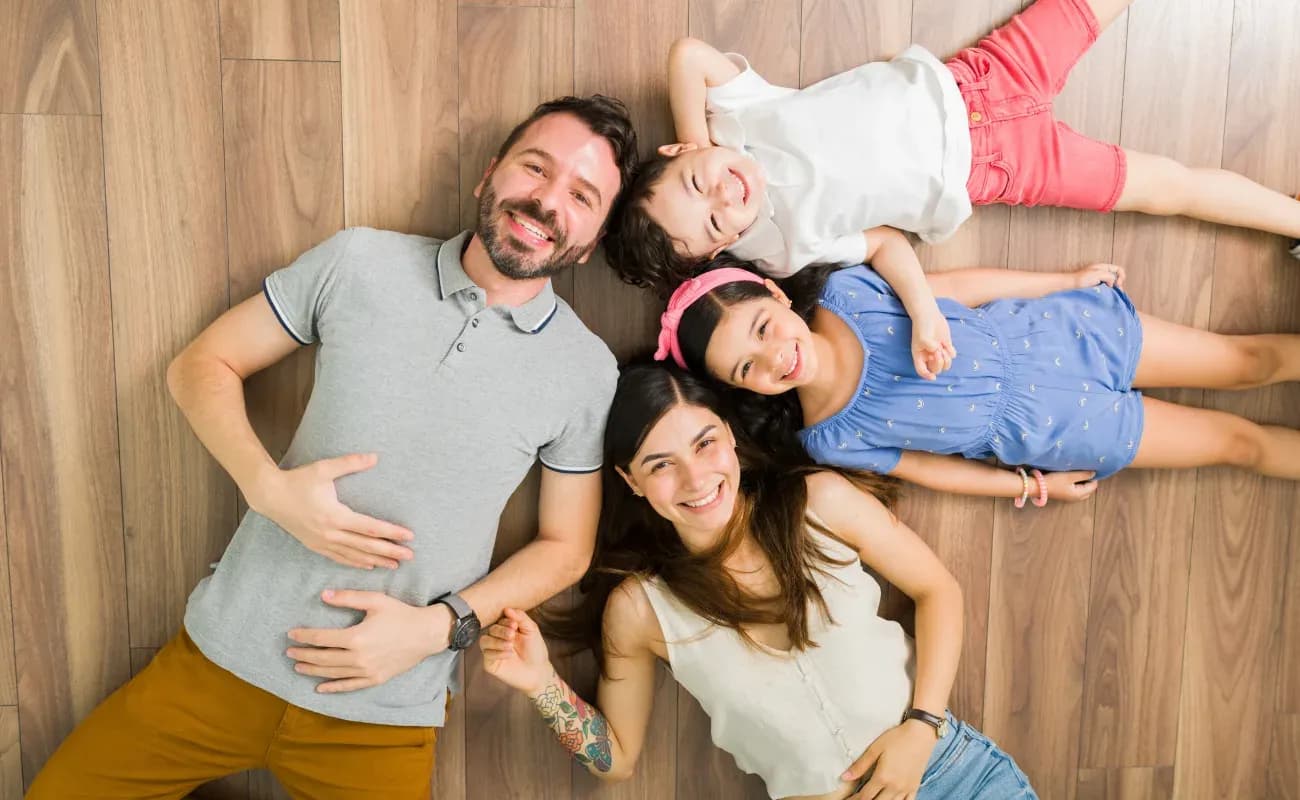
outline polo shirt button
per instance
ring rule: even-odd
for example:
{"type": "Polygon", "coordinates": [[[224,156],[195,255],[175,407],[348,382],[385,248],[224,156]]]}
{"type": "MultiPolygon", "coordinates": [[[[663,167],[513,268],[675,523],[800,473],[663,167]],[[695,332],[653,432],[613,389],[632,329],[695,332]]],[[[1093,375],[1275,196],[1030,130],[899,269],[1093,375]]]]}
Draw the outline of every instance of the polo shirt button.
{"type": "Polygon", "coordinates": [[[471,321],[471,326],[475,328],[479,327],[480,320],[476,318],[471,321]]]}
{"type": "Polygon", "coordinates": [[[459,352],[465,352],[465,346],[464,342],[458,342],[455,349],[459,352]]]}
{"type": "Polygon", "coordinates": [[[468,294],[469,300],[477,300],[478,298],[477,292],[471,290],[468,294]]]}
{"type": "Polygon", "coordinates": [[[981,113],[977,111],[973,111],[970,115],[971,122],[977,123],[981,122],[983,118],[981,113]]]}

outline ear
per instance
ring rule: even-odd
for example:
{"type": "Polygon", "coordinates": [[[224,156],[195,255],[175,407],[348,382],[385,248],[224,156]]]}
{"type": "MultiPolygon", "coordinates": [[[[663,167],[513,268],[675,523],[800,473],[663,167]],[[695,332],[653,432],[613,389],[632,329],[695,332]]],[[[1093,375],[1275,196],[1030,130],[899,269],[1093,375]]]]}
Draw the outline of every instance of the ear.
{"type": "Polygon", "coordinates": [[[480,181],[476,186],[473,192],[474,198],[479,198],[482,190],[493,171],[497,163],[497,158],[493,157],[486,168],[480,181]]]}
{"type": "Polygon", "coordinates": [[[709,256],[710,260],[715,258],[729,247],[736,243],[740,237],[739,233],[733,235],[730,239],[718,246],[709,256]]]}
{"type": "Polygon", "coordinates": [[[768,278],[763,280],[764,285],[778,302],[782,303],[788,307],[793,303],[790,299],[778,285],[772,279],[768,278]]]}
{"type": "Polygon", "coordinates": [[[618,474],[626,483],[632,492],[639,497],[643,496],[634,478],[621,468],[616,466],[615,469],[618,474]]]}
{"type": "Polygon", "coordinates": [[[668,157],[675,157],[683,153],[698,149],[699,145],[692,142],[680,142],[662,145],[657,149],[658,154],[668,157]]]}

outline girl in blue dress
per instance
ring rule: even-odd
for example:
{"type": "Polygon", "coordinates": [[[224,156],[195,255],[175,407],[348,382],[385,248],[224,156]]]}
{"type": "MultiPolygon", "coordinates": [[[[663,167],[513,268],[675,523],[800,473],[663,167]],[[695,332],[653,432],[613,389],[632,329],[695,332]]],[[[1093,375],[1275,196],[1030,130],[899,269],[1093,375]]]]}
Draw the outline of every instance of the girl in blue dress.
{"type": "Polygon", "coordinates": [[[768,424],[767,440],[800,425],[798,441],[816,462],[883,472],[936,490],[1047,503],[1047,499],[1080,500],[1094,493],[1098,481],[1126,467],[1166,468],[1230,464],[1268,475],[1300,480],[1300,430],[1259,424],[1226,412],[1184,406],[1144,396],[1138,389],[1164,387],[1242,389],[1300,379],[1300,334],[1224,335],[1173,324],[1137,312],[1122,289],[1123,269],[1099,263],[1069,274],[989,269],[958,270],[927,276],[950,327],[957,355],[937,379],[920,379],[912,365],[910,319],[890,287],[868,265],[813,272],[790,292],[816,300],[799,309],[776,284],[744,269],[729,267],[708,271],[677,288],[663,317],[657,356],[759,395],[784,395],[749,417],[756,429],[768,424]],[[1012,469],[987,463],[991,455],[1012,469]]]}

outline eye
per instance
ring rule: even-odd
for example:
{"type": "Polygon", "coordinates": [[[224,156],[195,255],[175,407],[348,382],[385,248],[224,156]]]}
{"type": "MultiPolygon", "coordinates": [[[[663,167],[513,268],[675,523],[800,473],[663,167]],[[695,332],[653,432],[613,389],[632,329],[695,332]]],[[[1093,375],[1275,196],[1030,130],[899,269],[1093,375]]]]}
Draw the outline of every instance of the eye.
{"type": "Polygon", "coordinates": [[[710,223],[713,228],[717,233],[721,234],[721,230],[716,220],[716,215],[710,215],[710,223]]]}
{"type": "Polygon", "coordinates": [[[763,338],[767,327],[768,327],[768,322],[765,321],[758,329],[757,333],[760,340],[763,338]]]}
{"type": "Polygon", "coordinates": [[[543,171],[539,164],[533,163],[525,163],[525,169],[535,174],[539,175],[543,174],[543,171]]]}
{"type": "Polygon", "coordinates": [[[691,180],[692,185],[697,192],[701,194],[703,193],[701,188],[695,175],[692,173],[691,180]]]}
{"type": "Polygon", "coordinates": [[[741,369],[740,374],[742,381],[746,378],[749,372],[753,362],[751,361],[744,364],[741,369]]]}
{"type": "Polygon", "coordinates": [[[669,462],[665,461],[660,461],[651,466],[650,471],[651,474],[657,473],[662,468],[668,466],[669,462]]]}
{"type": "Polygon", "coordinates": [[[573,197],[580,203],[584,206],[590,208],[591,206],[590,200],[588,199],[586,195],[579,192],[574,192],[573,197]]]}
{"type": "Polygon", "coordinates": [[[708,438],[701,441],[698,446],[698,449],[702,450],[714,443],[716,441],[712,438],[708,438]]]}

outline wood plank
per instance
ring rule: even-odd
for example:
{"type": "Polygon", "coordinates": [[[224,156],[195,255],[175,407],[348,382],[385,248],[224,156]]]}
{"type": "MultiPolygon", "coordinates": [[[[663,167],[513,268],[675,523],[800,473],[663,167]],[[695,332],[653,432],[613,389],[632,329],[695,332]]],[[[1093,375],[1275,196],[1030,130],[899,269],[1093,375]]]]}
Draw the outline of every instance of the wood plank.
{"type": "Polygon", "coordinates": [[[573,8],[574,4],[573,0],[461,0],[460,8],[489,7],[528,8],[573,8]]]}
{"type": "Polygon", "coordinates": [[[1300,714],[1275,714],[1272,734],[1267,796],[1275,800],[1300,800],[1300,714]]]}
{"type": "Polygon", "coordinates": [[[0,0],[0,18],[6,21],[0,29],[0,113],[98,114],[100,109],[95,0],[0,0]]]}
{"type": "Polygon", "coordinates": [[[1079,769],[1077,800],[1172,800],[1174,774],[1171,766],[1160,767],[1102,768],[1079,769]]]}
{"type": "MultiPolygon", "coordinates": [[[[223,92],[230,285],[232,303],[260,292],[262,279],[343,226],[340,76],[337,63],[226,61],[223,66],[223,92]]],[[[272,456],[278,460],[287,449],[313,386],[315,347],[305,347],[249,380],[245,391],[250,420],[272,456]]]]}
{"type": "Polygon", "coordinates": [[[713,745],[710,730],[710,720],[698,703],[684,688],[677,686],[677,798],[710,798],[714,800],[760,800],[768,797],[763,781],[757,776],[741,773],[731,755],[713,745]]]}
{"type": "Polygon", "coordinates": [[[113,402],[113,347],[99,123],[94,117],[0,117],[0,175],[8,176],[0,206],[0,344],[0,386],[5,386],[5,402],[0,405],[0,442],[3,448],[7,532],[13,596],[21,599],[14,612],[19,705],[23,708],[23,773],[32,777],[75,723],[128,676],[126,579],[123,569],[122,510],[116,448],[118,439],[113,402]]]}
{"type": "MultiPolygon", "coordinates": [[[[572,9],[475,7],[459,11],[459,87],[460,225],[463,230],[477,227],[478,201],[472,193],[511,130],[542,102],[573,93],[573,33],[574,17],[572,9]]],[[[573,302],[573,269],[553,278],[555,290],[568,301],[573,302]]]]}
{"type": "MultiPolygon", "coordinates": [[[[677,760],[678,746],[678,685],[664,665],[660,664],[656,671],[654,703],[641,756],[630,779],[617,783],[604,783],[575,762],[573,766],[573,800],[657,800],[664,798],[708,795],[677,794],[678,775],[683,771],[677,760]]],[[[588,653],[571,660],[570,672],[577,687],[590,698],[595,696],[596,676],[595,659],[588,653]]],[[[707,740],[703,743],[706,749],[714,749],[707,740]]]]}
{"type": "Polygon", "coordinates": [[[795,87],[799,85],[800,61],[800,23],[801,5],[799,0],[696,0],[689,4],[688,35],[704,40],[724,52],[736,52],[744,55],[758,73],[774,84],[795,87]]]}
{"type": "Polygon", "coordinates": [[[169,360],[228,305],[223,195],[220,84],[216,8],[213,4],[172,3],[161,0],[120,0],[103,4],[100,17],[105,168],[113,276],[113,319],[128,567],[134,588],[129,594],[132,646],[160,646],[179,629],[187,596],[223,550],[235,527],[235,492],[230,480],[194,437],[165,389],[165,369],[169,360]]]}
{"type": "Polygon", "coordinates": [[[457,140],[457,40],[455,0],[341,0],[340,9],[342,36],[342,75],[344,162],[346,222],[350,226],[363,225],[448,238],[457,232],[459,214],[457,140]]]}
{"type": "Polygon", "coordinates": [[[862,3],[855,0],[803,0],[800,54],[800,86],[806,86],[870,61],[890,59],[912,42],[912,0],[881,0],[871,3],[862,3]]]}
{"type": "MultiPolygon", "coordinates": [[[[1200,470],[1192,557],[1188,636],[1177,750],[1175,797],[1270,797],[1268,741],[1273,738],[1278,691],[1277,630],[1281,620],[1289,535],[1300,499],[1295,482],[1262,479],[1237,470],[1200,470]]],[[[1300,92],[1300,76],[1276,69],[1277,63],[1294,63],[1300,56],[1300,46],[1289,33],[1300,21],[1300,11],[1291,4],[1241,2],[1231,22],[1231,67],[1226,83],[1227,121],[1222,141],[1222,166],[1261,181],[1293,184],[1300,179],[1291,133],[1298,120],[1295,108],[1280,113],[1257,105],[1266,92],[1300,92]]],[[[1211,328],[1228,333],[1300,329],[1300,276],[1275,237],[1236,229],[1219,229],[1215,242],[1211,328]]],[[[1260,421],[1297,425],[1300,388],[1292,384],[1250,393],[1207,393],[1206,404],[1260,421]]],[[[1188,109],[1187,115],[1204,125],[1203,109],[1188,109]]],[[[1179,85],[1199,75],[1180,75],[1179,85]]],[[[1190,13],[1181,7],[1176,11],[1180,20],[1190,13]]]]}
{"type": "MultiPolygon", "coordinates": [[[[10,582],[9,550],[7,542],[4,491],[3,437],[0,435],[0,705],[16,705],[18,701],[13,622],[13,606],[10,582]]],[[[0,172],[0,179],[7,179],[6,173],[0,172]]]]}
{"type": "Polygon", "coordinates": [[[20,743],[19,712],[15,705],[0,706],[0,800],[20,800],[23,796],[23,782],[20,743]]]}
{"type": "MultiPolygon", "coordinates": [[[[652,0],[576,0],[575,5],[575,91],[579,94],[601,93],[622,99],[627,105],[637,131],[643,157],[660,144],[673,141],[673,130],[667,104],[666,59],[671,43],[688,32],[688,3],[684,0],[657,3],[652,0]]],[[[651,348],[663,306],[648,293],[622,283],[607,264],[602,250],[574,274],[575,309],[591,330],[600,336],[620,360],[651,348]]]]}
{"type": "Polygon", "coordinates": [[[465,663],[463,658],[457,668],[458,680],[463,691],[453,697],[447,712],[446,724],[439,730],[436,743],[437,748],[434,771],[431,782],[432,797],[438,800],[467,800],[466,741],[467,719],[465,694],[463,688],[465,684],[465,663]]]}
{"type": "Polygon", "coordinates": [[[340,41],[338,0],[220,0],[221,45],[223,58],[338,61],[340,57],[340,41]]]}

